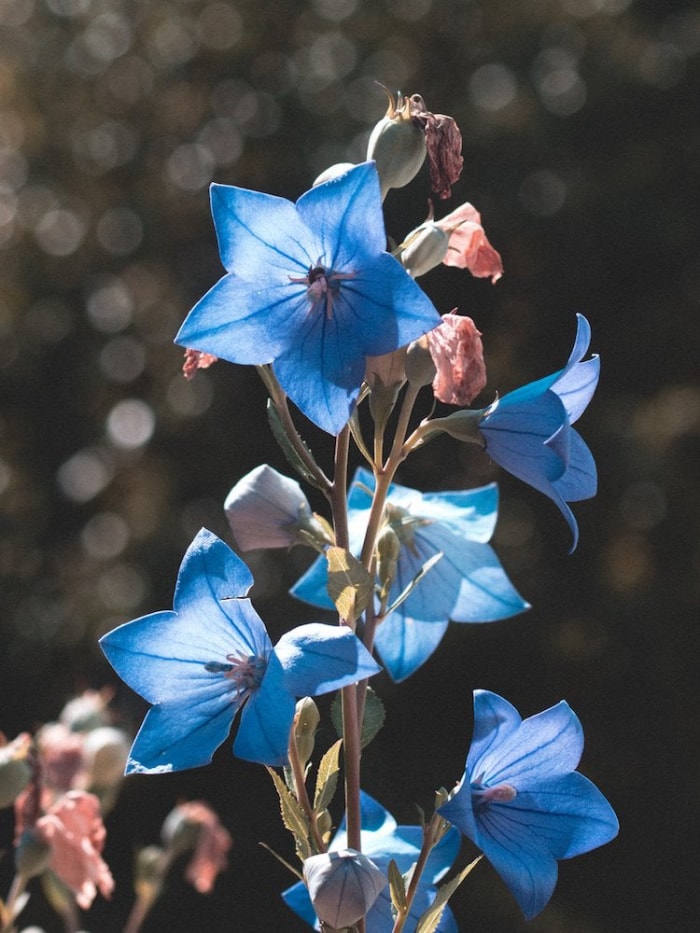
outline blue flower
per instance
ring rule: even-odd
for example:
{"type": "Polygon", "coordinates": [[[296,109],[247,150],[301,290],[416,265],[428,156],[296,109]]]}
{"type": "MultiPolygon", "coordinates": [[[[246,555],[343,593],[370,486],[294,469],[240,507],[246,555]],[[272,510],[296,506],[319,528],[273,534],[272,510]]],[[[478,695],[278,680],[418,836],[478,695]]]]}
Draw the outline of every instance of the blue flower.
{"type": "MultiPolygon", "coordinates": [[[[488,622],[512,616],[529,608],[509,581],[494,551],[487,543],[493,533],[497,516],[498,492],[495,484],[476,489],[425,494],[397,484],[391,484],[387,498],[386,522],[395,532],[401,545],[394,579],[389,591],[389,606],[409,584],[426,562],[439,553],[443,555],[402,603],[377,628],[375,643],[387,670],[396,682],[405,679],[429,658],[439,644],[451,619],[457,622],[488,622]]],[[[348,499],[350,548],[356,555],[360,553],[375,484],[372,473],[360,468],[355,475],[348,499]]],[[[317,606],[334,608],[326,589],[328,563],[320,556],[290,591],[296,597],[317,606]]]]}
{"type": "Polygon", "coordinates": [[[238,757],[273,766],[286,764],[288,741],[297,697],[323,694],[373,675],[380,669],[350,629],[315,623],[302,625],[283,635],[274,648],[263,624],[246,595],[253,581],[249,570],[224,542],[203,528],[189,546],[180,569],[174,597],[174,611],[156,612],[121,626],[104,636],[99,644],[121,678],[153,706],[147,714],[131,750],[126,773],[172,771],[205,765],[227,737],[236,712],[243,710],[233,750],[238,757]]]}
{"type": "MultiPolygon", "coordinates": [[[[401,873],[405,874],[417,860],[421,850],[423,839],[422,829],[417,826],[398,826],[392,815],[368,794],[361,792],[361,838],[362,852],[386,874],[391,860],[395,860],[401,873]]],[[[433,849],[427,861],[406,925],[406,930],[414,930],[420,917],[434,900],[437,891],[436,884],[449,870],[460,849],[460,835],[451,827],[433,849]]],[[[393,928],[390,894],[388,888],[382,891],[366,916],[366,933],[389,933],[393,928]]],[[[299,882],[283,892],[284,901],[304,920],[311,926],[320,929],[308,892],[304,884],[299,882]]],[[[450,908],[446,906],[436,933],[457,933],[457,926],[450,908]]],[[[345,820],[343,821],[330,846],[330,852],[345,849],[347,844],[345,820]]]]}
{"type": "Polygon", "coordinates": [[[464,776],[455,795],[439,809],[441,815],[456,826],[481,849],[508,886],[528,920],[545,908],[557,882],[557,860],[576,856],[604,844],[616,836],[619,828],[616,815],[602,793],[586,778],[575,770],[584,747],[581,723],[565,701],[523,721],[513,706],[495,693],[478,690],[474,692],[474,737],[468,754],[464,776]]]}
{"type": "Polygon", "coordinates": [[[578,325],[575,343],[566,366],[561,370],[504,396],[487,409],[479,428],[489,456],[508,471],[551,498],[559,506],[573,533],[572,552],[578,543],[578,528],[576,520],[567,503],[592,497],[596,494],[597,482],[596,468],[591,452],[579,434],[571,426],[585,410],[597,386],[600,367],[599,357],[595,355],[582,362],[590,342],[591,333],[588,321],[581,315],[577,315],[578,325]]]}
{"type": "Polygon", "coordinates": [[[304,414],[329,433],[337,434],[350,416],[363,379],[366,355],[382,355],[404,346],[441,322],[430,300],[387,251],[379,183],[374,163],[364,163],[307,192],[296,202],[241,188],[214,184],[211,188],[211,202],[221,258],[227,272],[191,311],[176,337],[176,342],[240,364],[272,364],[279,383],[304,414]]]}

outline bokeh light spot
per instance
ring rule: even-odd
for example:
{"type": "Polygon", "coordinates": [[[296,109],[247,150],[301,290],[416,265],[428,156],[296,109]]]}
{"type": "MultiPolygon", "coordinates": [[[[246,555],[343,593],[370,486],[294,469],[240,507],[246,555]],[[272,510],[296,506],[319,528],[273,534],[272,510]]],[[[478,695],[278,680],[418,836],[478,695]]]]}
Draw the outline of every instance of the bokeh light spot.
{"type": "Polygon", "coordinates": [[[125,399],[115,405],[108,415],[106,422],[107,435],[110,441],[116,446],[123,449],[134,449],[144,446],[152,437],[155,427],[155,414],[152,408],[144,401],[140,399],[125,399]]]}

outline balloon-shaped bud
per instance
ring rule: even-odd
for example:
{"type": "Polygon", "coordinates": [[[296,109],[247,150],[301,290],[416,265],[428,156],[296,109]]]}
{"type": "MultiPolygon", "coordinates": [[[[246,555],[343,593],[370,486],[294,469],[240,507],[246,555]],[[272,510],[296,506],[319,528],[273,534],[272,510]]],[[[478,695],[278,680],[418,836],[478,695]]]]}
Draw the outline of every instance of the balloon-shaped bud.
{"type": "Polygon", "coordinates": [[[319,854],[304,860],[303,875],[315,911],[321,921],[336,930],[351,926],[365,916],[387,883],[385,875],[369,858],[353,849],[342,849],[337,851],[319,854]]]}
{"type": "Polygon", "coordinates": [[[389,98],[389,106],[386,114],[375,126],[368,141],[367,160],[375,160],[380,180],[382,197],[385,197],[389,189],[403,187],[413,179],[420,169],[426,157],[426,146],[424,129],[413,118],[415,113],[423,111],[425,105],[418,94],[405,99],[400,93],[396,101],[390,92],[386,91],[389,98]]]}

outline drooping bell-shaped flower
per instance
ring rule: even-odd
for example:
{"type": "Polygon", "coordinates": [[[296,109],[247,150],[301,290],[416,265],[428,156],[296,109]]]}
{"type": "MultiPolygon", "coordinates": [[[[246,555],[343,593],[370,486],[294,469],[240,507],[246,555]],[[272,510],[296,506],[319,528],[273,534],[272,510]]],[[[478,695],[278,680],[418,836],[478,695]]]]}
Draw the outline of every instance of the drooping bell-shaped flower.
{"type": "Polygon", "coordinates": [[[174,599],[174,611],[156,612],[121,626],[101,638],[101,648],[121,678],[152,705],[131,748],[127,773],[172,771],[205,765],[228,735],[234,716],[243,710],[233,750],[238,757],[274,766],[285,764],[297,697],[323,694],[373,675],[380,669],[350,629],[316,623],[305,624],[285,633],[273,648],[264,625],[246,597],[253,581],[249,570],[224,542],[203,528],[188,548],[180,568],[174,599]]]}
{"type": "Polygon", "coordinates": [[[557,881],[557,860],[585,853],[613,839],[618,833],[618,821],[611,806],[596,786],[576,770],[584,747],[581,723],[565,701],[523,721],[511,703],[494,693],[479,689],[474,692],[474,735],[461,782],[455,794],[439,809],[440,815],[457,827],[482,850],[511,891],[528,920],[540,912],[550,900],[557,881]]]}
{"type": "MultiPolygon", "coordinates": [[[[423,839],[423,832],[420,826],[398,825],[392,815],[379,803],[366,793],[361,792],[361,844],[363,853],[385,876],[392,858],[402,874],[408,872],[420,855],[423,839]]],[[[437,892],[436,885],[449,870],[459,851],[460,839],[458,831],[451,827],[430,853],[405,925],[405,930],[414,930],[421,916],[434,900],[437,892]]],[[[366,933],[389,933],[393,928],[392,905],[388,888],[383,887],[366,916],[366,933]]],[[[283,892],[284,901],[308,924],[318,930],[320,925],[306,886],[301,881],[283,892]]],[[[445,909],[435,933],[458,933],[455,919],[448,905],[445,909]]],[[[329,853],[347,851],[347,833],[344,819],[329,847],[329,853]]]]}
{"type": "Polygon", "coordinates": [[[578,525],[568,503],[595,496],[597,485],[597,472],[591,451],[572,425],[586,409],[598,383],[600,363],[597,355],[582,361],[590,342],[591,332],[589,322],[579,313],[576,339],[568,361],[562,370],[505,395],[482,413],[478,428],[488,454],[499,465],[552,499],[566,518],[573,535],[572,551],[578,543],[578,525]]]}
{"type": "Polygon", "coordinates": [[[192,309],[176,337],[176,343],[240,364],[271,364],[280,385],[305,415],[326,431],[336,435],[349,419],[362,383],[367,355],[382,355],[405,345],[438,324],[440,318],[426,295],[387,251],[379,183],[375,166],[368,161],[306,192],[295,204],[284,199],[236,187],[216,184],[211,187],[211,202],[221,258],[227,272],[192,309]]]}
{"type": "MultiPolygon", "coordinates": [[[[390,607],[426,564],[438,554],[442,555],[404,601],[378,626],[375,642],[386,668],[395,680],[403,680],[416,670],[436,649],[446,630],[450,619],[457,622],[487,622],[510,617],[528,608],[508,579],[495,553],[488,543],[496,524],[498,495],[496,484],[477,489],[425,494],[393,483],[388,490],[385,524],[395,535],[400,546],[385,604],[390,607]]],[[[360,554],[375,485],[373,474],[361,468],[356,473],[348,496],[348,514],[351,552],[360,554]]],[[[323,608],[333,608],[327,589],[327,561],[320,556],[290,591],[297,598],[323,608]]]]}

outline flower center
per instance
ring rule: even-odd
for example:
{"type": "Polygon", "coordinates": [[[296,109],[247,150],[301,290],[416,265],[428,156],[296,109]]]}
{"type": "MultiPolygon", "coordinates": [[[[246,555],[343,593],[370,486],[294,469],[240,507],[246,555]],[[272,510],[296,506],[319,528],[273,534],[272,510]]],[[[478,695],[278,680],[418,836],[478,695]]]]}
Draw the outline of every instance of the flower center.
{"type": "Polygon", "coordinates": [[[208,662],[204,665],[207,672],[221,674],[233,682],[237,698],[248,694],[259,687],[264,675],[267,663],[265,659],[254,655],[230,654],[226,656],[226,663],[215,661],[208,662]]]}
{"type": "Polygon", "coordinates": [[[430,519],[414,516],[404,509],[387,502],[385,509],[385,520],[397,536],[401,545],[405,546],[415,557],[418,553],[414,542],[415,532],[417,528],[426,526],[432,523],[430,519]]]}
{"type": "Polygon", "coordinates": [[[330,320],[333,316],[333,301],[339,291],[341,281],[352,279],[357,274],[353,272],[345,273],[337,273],[332,270],[327,270],[324,266],[319,265],[310,267],[305,277],[289,277],[291,282],[305,284],[307,288],[307,296],[311,306],[310,310],[314,310],[322,301],[325,305],[326,317],[330,320]]]}
{"type": "Polygon", "coordinates": [[[471,784],[472,805],[475,810],[479,810],[493,803],[509,803],[517,796],[517,792],[516,788],[509,784],[505,783],[490,787],[477,782],[471,784]]]}

